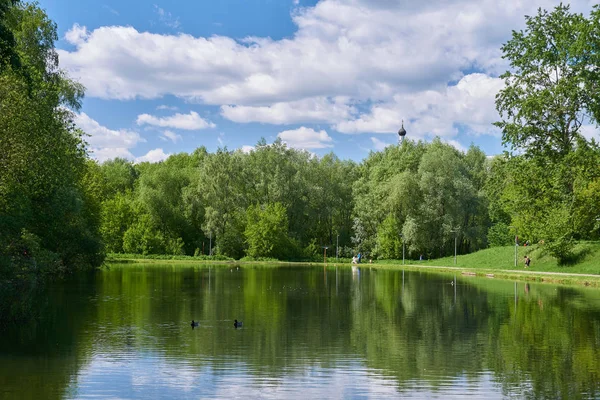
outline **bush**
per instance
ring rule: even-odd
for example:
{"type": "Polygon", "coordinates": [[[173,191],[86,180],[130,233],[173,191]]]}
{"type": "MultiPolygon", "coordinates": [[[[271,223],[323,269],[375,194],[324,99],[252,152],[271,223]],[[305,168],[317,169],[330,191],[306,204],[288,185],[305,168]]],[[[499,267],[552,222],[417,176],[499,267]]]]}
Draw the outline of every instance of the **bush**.
{"type": "Polygon", "coordinates": [[[572,238],[563,236],[556,240],[550,241],[544,244],[546,252],[557,259],[559,264],[562,265],[569,263],[574,257],[573,249],[575,244],[572,238]]]}

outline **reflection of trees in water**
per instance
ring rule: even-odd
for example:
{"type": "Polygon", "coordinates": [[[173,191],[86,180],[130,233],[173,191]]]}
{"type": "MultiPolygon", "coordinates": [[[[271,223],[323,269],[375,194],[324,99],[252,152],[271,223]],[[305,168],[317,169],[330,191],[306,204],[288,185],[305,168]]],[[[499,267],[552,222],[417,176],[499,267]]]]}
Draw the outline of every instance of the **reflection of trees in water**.
{"type": "MultiPolygon", "coordinates": [[[[296,268],[242,268],[223,266],[207,268],[129,266],[102,272],[97,281],[86,284],[65,284],[64,290],[52,293],[45,324],[26,328],[3,343],[21,343],[5,354],[15,354],[17,367],[2,365],[2,382],[6,383],[18,373],[40,381],[39,388],[49,388],[54,393],[63,393],[69,381],[95,350],[111,355],[126,351],[150,351],[168,363],[183,361],[202,370],[209,366],[216,378],[231,365],[244,365],[246,373],[277,380],[310,366],[333,367],[358,359],[396,381],[400,390],[410,390],[418,380],[440,388],[449,379],[463,377],[477,385],[482,371],[490,371],[507,394],[518,393],[535,397],[577,397],[582,392],[597,396],[600,352],[600,295],[596,292],[532,284],[527,293],[521,283],[515,308],[514,283],[488,280],[459,280],[456,286],[449,284],[452,278],[445,275],[406,273],[395,271],[361,269],[357,277],[350,269],[296,268]],[[244,321],[244,328],[235,331],[232,326],[234,317],[244,321]],[[192,318],[200,321],[200,326],[193,331],[188,326],[192,318]]],[[[33,385],[30,397],[38,393],[33,385]]]]}
{"type": "Polygon", "coordinates": [[[481,371],[491,371],[506,393],[519,393],[536,397],[549,397],[578,398],[583,392],[593,397],[598,395],[600,363],[600,315],[597,308],[576,307],[600,299],[598,292],[587,292],[592,301],[584,301],[581,291],[568,288],[538,285],[526,294],[522,292],[524,285],[519,283],[517,307],[510,297],[512,282],[490,282],[480,287],[481,280],[473,280],[469,286],[458,284],[456,305],[452,304],[454,298],[453,287],[445,284],[444,277],[411,274],[402,297],[392,295],[398,291],[393,272],[379,271],[372,283],[378,302],[376,309],[357,320],[357,328],[365,333],[360,341],[370,343],[366,356],[368,364],[396,377],[401,389],[416,379],[429,381],[434,387],[437,379],[441,382],[450,377],[468,376],[477,377],[481,371]],[[373,315],[385,312],[390,324],[373,315]]]}
{"type": "Polygon", "coordinates": [[[80,370],[90,360],[90,351],[94,337],[86,333],[96,320],[95,305],[82,300],[94,295],[89,290],[94,288],[94,275],[85,273],[77,277],[77,281],[67,281],[56,284],[50,283],[33,297],[37,316],[18,326],[8,326],[2,333],[0,344],[0,398],[41,399],[64,398],[69,385],[80,370]]]}

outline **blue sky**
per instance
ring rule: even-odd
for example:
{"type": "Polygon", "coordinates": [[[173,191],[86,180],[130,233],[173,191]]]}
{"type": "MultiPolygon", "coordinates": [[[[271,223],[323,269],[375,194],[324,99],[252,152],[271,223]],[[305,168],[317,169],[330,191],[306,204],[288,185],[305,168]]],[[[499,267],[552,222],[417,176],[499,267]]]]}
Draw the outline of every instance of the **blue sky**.
{"type": "MultiPolygon", "coordinates": [[[[159,161],[171,154],[206,146],[211,152],[220,147],[248,149],[264,136],[270,142],[279,136],[292,147],[302,148],[319,155],[332,151],[342,158],[358,160],[397,141],[396,133],[403,120],[409,138],[429,140],[436,136],[462,150],[474,143],[490,155],[502,152],[500,134],[490,123],[499,119],[494,108],[494,96],[503,84],[497,76],[508,68],[498,49],[509,37],[511,30],[523,27],[524,15],[534,13],[537,7],[550,8],[559,2],[479,1],[458,0],[453,2],[434,0],[425,3],[388,0],[240,0],[155,2],[139,1],[41,0],[40,5],[58,25],[60,39],[58,44],[61,66],[86,87],[86,100],[75,122],[88,133],[93,156],[102,161],[117,156],[138,160],[159,161]]],[[[593,3],[583,0],[573,3],[573,9],[587,13],[593,3]]]]}

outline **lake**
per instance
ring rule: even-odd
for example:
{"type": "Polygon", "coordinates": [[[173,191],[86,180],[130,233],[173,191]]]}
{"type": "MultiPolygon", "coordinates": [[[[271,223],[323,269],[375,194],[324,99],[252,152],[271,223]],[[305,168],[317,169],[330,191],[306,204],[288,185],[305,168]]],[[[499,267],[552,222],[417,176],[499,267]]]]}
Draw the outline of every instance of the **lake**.
{"type": "Polygon", "coordinates": [[[465,398],[600,398],[600,290],[466,277],[453,275],[362,267],[285,266],[281,267],[214,265],[195,266],[188,263],[179,265],[139,264],[114,264],[107,269],[50,284],[38,303],[42,314],[38,321],[21,327],[10,327],[0,334],[0,398],[47,399],[95,398],[132,399],[262,398],[465,398]],[[242,328],[234,329],[234,318],[244,322],[242,328]],[[191,329],[191,319],[198,321],[200,326],[191,329]]]}

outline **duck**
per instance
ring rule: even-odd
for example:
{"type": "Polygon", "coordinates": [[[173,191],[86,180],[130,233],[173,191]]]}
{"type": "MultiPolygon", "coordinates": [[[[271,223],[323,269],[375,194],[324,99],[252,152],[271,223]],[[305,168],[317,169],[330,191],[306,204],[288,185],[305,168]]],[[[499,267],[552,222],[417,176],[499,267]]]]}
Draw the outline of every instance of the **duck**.
{"type": "Polygon", "coordinates": [[[243,323],[242,322],[238,322],[238,321],[236,318],[234,321],[234,326],[236,329],[243,326],[243,323]]]}
{"type": "Polygon", "coordinates": [[[194,322],[196,321],[192,320],[191,325],[192,328],[197,327],[199,326],[199,322],[194,322]]]}

